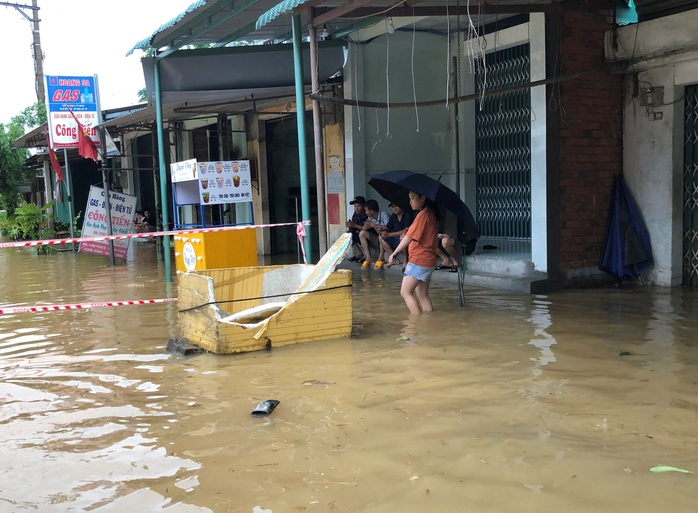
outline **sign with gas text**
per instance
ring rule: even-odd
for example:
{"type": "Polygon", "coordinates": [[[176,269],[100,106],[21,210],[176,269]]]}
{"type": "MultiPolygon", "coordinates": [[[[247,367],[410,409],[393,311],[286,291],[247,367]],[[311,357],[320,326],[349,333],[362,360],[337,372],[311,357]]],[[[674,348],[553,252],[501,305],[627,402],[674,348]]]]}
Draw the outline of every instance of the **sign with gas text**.
{"type": "Polygon", "coordinates": [[[99,105],[96,76],[46,76],[47,112],[50,140],[53,148],[78,148],[78,127],[75,117],[83,125],[95,145],[100,146],[100,137],[96,128],[101,122],[101,113],[99,105]]]}
{"type": "MultiPolygon", "coordinates": [[[[104,189],[96,186],[91,186],[85,213],[82,230],[82,237],[96,237],[108,235],[108,224],[106,214],[106,201],[104,189]]],[[[112,235],[124,235],[132,233],[134,213],[135,215],[136,196],[110,191],[109,199],[111,210],[112,235]]],[[[109,256],[109,241],[86,241],[79,244],[79,252],[91,253],[105,256],[109,256]]],[[[114,240],[114,257],[126,260],[130,239],[114,240]]]]}

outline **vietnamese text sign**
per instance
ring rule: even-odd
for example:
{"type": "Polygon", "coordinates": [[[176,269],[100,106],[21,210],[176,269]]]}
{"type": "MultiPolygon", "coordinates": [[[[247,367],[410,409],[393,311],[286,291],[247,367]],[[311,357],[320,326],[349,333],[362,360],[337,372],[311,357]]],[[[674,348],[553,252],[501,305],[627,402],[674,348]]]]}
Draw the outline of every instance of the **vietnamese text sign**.
{"type": "MultiPolygon", "coordinates": [[[[108,225],[106,215],[106,205],[104,189],[95,186],[91,186],[87,204],[85,211],[85,216],[82,229],[82,237],[95,237],[108,235],[108,225]]],[[[131,195],[110,191],[110,198],[112,235],[123,235],[132,233],[133,219],[135,211],[136,197],[131,195]]],[[[107,256],[109,255],[109,241],[87,241],[80,243],[78,251],[107,256]]],[[[116,258],[126,259],[129,239],[114,241],[114,254],[116,258]]]]}
{"type": "Polygon", "coordinates": [[[250,161],[245,160],[237,161],[213,162],[199,162],[199,188],[201,204],[214,204],[252,202],[252,195],[250,169],[250,161]]]}
{"type": "Polygon", "coordinates": [[[171,170],[171,179],[173,183],[195,180],[198,178],[197,167],[197,163],[196,159],[191,159],[189,160],[183,161],[170,164],[171,170]]]}
{"type": "Polygon", "coordinates": [[[96,88],[96,76],[46,76],[47,106],[47,112],[50,137],[53,148],[78,148],[77,124],[70,111],[74,113],[79,122],[84,126],[94,143],[99,147],[100,139],[96,127],[100,122],[100,116],[98,96],[96,88]]]}

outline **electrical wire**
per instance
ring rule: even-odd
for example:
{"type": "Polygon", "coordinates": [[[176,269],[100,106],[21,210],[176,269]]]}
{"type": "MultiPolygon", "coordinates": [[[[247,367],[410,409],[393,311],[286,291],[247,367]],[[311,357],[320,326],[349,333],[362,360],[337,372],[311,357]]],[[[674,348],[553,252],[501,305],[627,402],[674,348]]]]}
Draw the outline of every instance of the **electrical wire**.
{"type": "MultiPolygon", "coordinates": [[[[451,71],[450,66],[451,62],[450,41],[450,24],[449,5],[447,0],[446,5],[447,31],[446,40],[447,45],[446,46],[447,51],[446,52],[447,61],[446,70],[446,106],[445,104],[446,110],[449,110],[450,105],[449,101],[451,92],[450,89],[451,71]]],[[[458,43],[460,45],[460,37],[458,43]]]]}
{"type": "Polygon", "coordinates": [[[356,100],[356,106],[358,126],[358,132],[361,132],[361,111],[359,106],[358,93],[357,63],[358,56],[357,54],[358,52],[356,44],[354,43],[355,50],[353,53],[353,57],[352,61],[353,65],[354,92],[356,100]]]}
{"type": "Polygon", "coordinates": [[[411,60],[411,72],[412,76],[413,96],[415,110],[416,122],[416,131],[418,134],[420,129],[419,118],[419,114],[417,106],[415,68],[414,55],[415,57],[415,49],[416,31],[415,33],[416,23],[414,13],[414,3],[412,6],[412,14],[413,28],[412,37],[411,60]]]}
{"type": "Polygon", "coordinates": [[[390,51],[390,39],[391,37],[388,31],[387,16],[386,19],[386,69],[385,73],[386,79],[386,102],[387,106],[386,125],[386,138],[391,140],[392,136],[390,132],[390,88],[389,73],[390,51]]]}

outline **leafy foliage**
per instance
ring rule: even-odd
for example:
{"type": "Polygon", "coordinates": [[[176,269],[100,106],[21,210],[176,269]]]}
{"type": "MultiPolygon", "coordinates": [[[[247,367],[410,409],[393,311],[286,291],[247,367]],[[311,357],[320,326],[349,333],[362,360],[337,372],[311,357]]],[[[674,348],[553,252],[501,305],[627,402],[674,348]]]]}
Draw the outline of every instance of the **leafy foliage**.
{"type": "Polygon", "coordinates": [[[16,191],[17,187],[28,179],[28,171],[25,166],[25,161],[29,154],[27,150],[13,148],[13,144],[15,140],[23,135],[22,129],[15,125],[10,124],[8,128],[0,123],[0,210],[6,210],[11,213],[18,204],[20,199],[19,195],[16,191]]]}
{"type": "Polygon", "coordinates": [[[16,125],[20,127],[24,133],[25,133],[47,122],[47,112],[45,104],[38,102],[26,108],[18,115],[13,117],[11,121],[11,125],[16,125]]]}
{"type": "MultiPolygon", "coordinates": [[[[72,223],[73,231],[73,236],[77,238],[81,237],[81,231],[79,221],[82,215],[82,210],[74,216],[72,223]]],[[[56,232],[70,232],[70,224],[56,220],[54,225],[56,232]]]]}
{"type": "Polygon", "coordinates": [[[36,204],[23,202],[16,208],[13,214],[9,234],[13,239],[25,239],[34,240],[50,234],[48,226],[49,221],[53,220],[53,215],[47,211],[54,206],[55,201],[51,201],[42,207],[37,207],[36,204]]]}
{"type": "Polygon", "coordinates": [[[13,143],[27,132],[45,123],[47,119],[46,108],[43,103],[37,103],[26,108],[18,115],[13,117],[9,125],[0,124],[0,210],[5,210],[11,215],[20,203],[20,197],[16,190],[18,186],[28,180],[28,170],[25,166],[25,161],[30,153],[24,149],[14,148],[13,143]]]}
{"type": "MultiPolygon", "coordinates": [[[[11,238],[17,240],[39,240],[54,237],[55,231],[49,228],[49,223],[55,219],[53,215],[48,212],[54,205],[56,201],[52,201],[42,207],[38,207],[34,204],[22,201],[15,209],[11,215],[4,213],[0,214],[0,230],[11,238]]],[[[56,253],[55,249],[47,245],[37,246],[37,254],[56,253]]]]}

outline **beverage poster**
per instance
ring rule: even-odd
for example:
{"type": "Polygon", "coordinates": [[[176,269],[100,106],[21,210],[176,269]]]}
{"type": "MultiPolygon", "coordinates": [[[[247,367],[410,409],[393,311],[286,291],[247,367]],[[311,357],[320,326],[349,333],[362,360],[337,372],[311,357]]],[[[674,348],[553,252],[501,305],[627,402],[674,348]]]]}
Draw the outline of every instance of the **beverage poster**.
{"type": "Polygon", "coordinates": [[[252,201],[251,177],[249,160],[239,160],[240,161],[204,162],[198,162],[198,176],[200,199],[200,204],[218,204],[248,202],[252,201]]]}
{"type": "MultiPolygon", "coordinates": [[[[106,213],[106,200],[103,188],[91,186],[81,233],[83,237],[96,237],[108,235],[108,227],[106,213]]],[[[135,211],[136,197],[131,195],[110,191],[111,222],[113,235],[123,235],[132,233],[133,219],[135,211]]],[[[105,256],[109,256],[109,241],[86,241],[79,244],[79,252],[91,253],[105,256]]],[[[129,240],[130,239],[114,240],[114,257],[126,260],[129,240]]]]}

